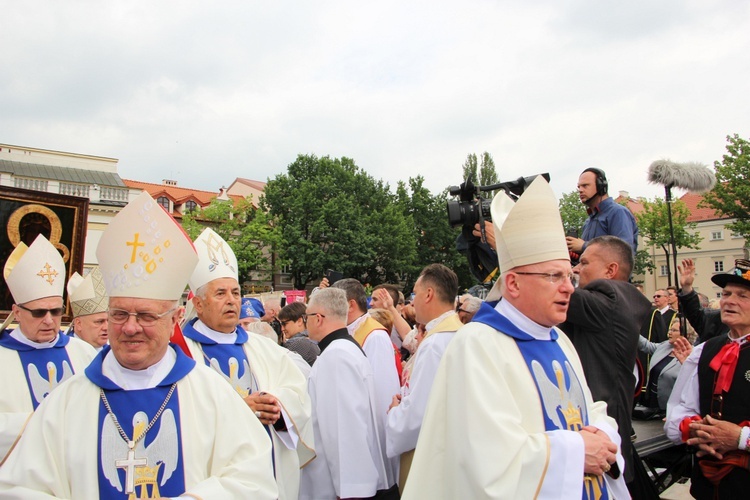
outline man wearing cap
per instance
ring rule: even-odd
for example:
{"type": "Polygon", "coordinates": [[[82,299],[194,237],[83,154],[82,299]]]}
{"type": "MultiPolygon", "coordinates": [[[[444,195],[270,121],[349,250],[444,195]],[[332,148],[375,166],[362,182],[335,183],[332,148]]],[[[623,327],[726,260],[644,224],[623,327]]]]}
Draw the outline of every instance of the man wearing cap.
{"type": "Polygon", "coordinates": [[[623,467],[615,421],[606,415],[606,405],[592,400],[578,356],[566,335],[554,327],[565,319],[573,288],[571,268],[556,196],[541,175],[535,179],[515,204],[503,191],[495,196],[491,208],[502,276],[470,323],[464,326],[447,347],[437,371],[403,499],[512,498],[630,498],[618,471],[623,467]]]}
{"type": "Polygon", "coordinates": [[[322,288],[311,296],[306,315],[310,337],[320,344],[321,354],[311,371],[308,385],[313,407],[313,424],[318,457],[302,471],[300,500],[313,500],[343,498],[371,498],[388,499],[399,498],[395,479],[388,473],[382,420],[377,413],[372,369],[362,349],[347,331],[348,302],[344,291],[336,288],[322,288]]]}
{"type": "Polygon", "coordinates": [[[109,342],[86,369],[55,390],[32,417],[18,445],[0,470],[0,498],[52,497],[82,499],[97,498],[158,498],[183,496],[197,498],[277,498],[278,492],[273,476],[270,444],[266,433],[252,413],[218,374],[189,358],[168,342],[178,318],[178,301],[197,262],[196,251],[180,227],[145,191],[121,210],[104,232],[96,251],[109,299],[109,342]]]}
{"type": "Polygon", "coordinates": [[[267,430],[273,446],[273,466],[281,499],[296,499],[298,495],[300,468],[313,459],[310,419],[310,400],[305,377],[288,355],[285,349],[259,335],[250,335],[238,325],[241,301],[236,256],[226,241],[208,227],[193,243],[200,259],[188,283],[194,294],[193,303],[197,316],[184,326],[183,333],[193,358],[202,361],[223,376],[267,430]]]}
{"type": "Polygon", "coordinates": [[[4,268],[4,277],[14,300],[11,314],[18,321],[18,327],[12,330],[0,329],[0,379],[4,387],[0,394],[0,465],[19,438],[29,417],[47,395],[61,383],[86,367],[96,353],[87,343],[60,334],[61,318],[64,311],[63,294],[65,279],[65,264],[59,252],[41,233],[29,247],[21,241],[9,257],[4,268]]]}
{"type": "Polygon", "coordinates": [[[735,268],[732,272],[714,275],[710,280],[723,289],[720,302],[721,320],[729,329],[729,335],[720,335],[694,347],[681,369],[668,403],[665,430],[668,437],[675,443],[686,443],[697,448],[698,463],[693,466],[690,494],[697,499],[729,499],[744,498],[750,487],[750,366],[750,261],[742,259],[735,262],[735,268]]]}
{"type": "Polygon", "coordinates": [[[247,331],[250,324],[260,321],[260,316],[253,306],[250,298],[242,298],[239,320],[239,325],[243,330],[247,331]]]}
{"type": "Polygon", "coordinates": [[[392,404],[386,420],[386,445],[387,455],[391,457],[400,457],[400,475],[399,484],[402,491],[406,482],[431,389],[438,366],[448,344],[463,324],[454,309],[454,303],[458,288],[458,278],[454,272],[442,264],[431,264],[423,269],[414,286],[414,304],[417,322],[425,325],[426,332],[418,348],[409,380],[399,393],[393,397],[392,404]]]}
{"type": "Polygon", "coordinates": [[[91,270],[85,278],[76,272],[69,279],[67,287],[69,298],[74,317],[71,334],[92,345],[96,350],[100,350],[107,342],[108,338],[107,330],[108,326],[107,316],[108,299],[100,270],[97,266],[91,270]]]}

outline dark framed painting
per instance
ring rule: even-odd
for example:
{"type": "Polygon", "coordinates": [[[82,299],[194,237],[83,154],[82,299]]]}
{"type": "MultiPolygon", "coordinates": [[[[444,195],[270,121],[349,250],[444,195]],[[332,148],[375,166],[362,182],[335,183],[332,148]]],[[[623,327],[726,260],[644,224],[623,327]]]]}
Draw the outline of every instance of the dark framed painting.
{"type": "MultiPolygon", "coordinates": [[[[3,271],[6,261],[20,241],[29,246],[39,234],[43,234],[60,252],[65,263],[66,273],[66,280],[76,271],[82,274],[86,234],[89,199],[52,193],[0,186],[0,264],[3,271]]],[[[13,299],[3,276],[0,286],[0,319],[5,319],[10,312],[13,299]]],[[[67,299],[64,291],[64,302],[67,311],[62,321],[67,322],[71,320],[67,299]]]]}

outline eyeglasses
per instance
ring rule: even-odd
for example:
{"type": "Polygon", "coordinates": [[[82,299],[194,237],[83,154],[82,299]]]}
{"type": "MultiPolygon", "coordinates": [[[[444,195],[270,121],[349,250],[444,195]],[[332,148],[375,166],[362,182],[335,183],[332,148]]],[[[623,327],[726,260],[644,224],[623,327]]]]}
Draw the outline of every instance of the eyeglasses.
{"type": "Polygon", "coordinates": [[[18,307],[30,313],[33,318],[43,318],[49,313],[53,317],[58,317],[63,315],[64,309],[63,307],[60,307],[48,309],[31,309],[24,306],[20,304],[17,304],[18,307]]]}
{"type": "Polygon", "coordinates": [[[556,273],[529,272],[515,272],[515,274],[523,275],[538,276],[543,277],[549,282],[555,284],[561,284],[563,280],[568,279],[572,283],[576,276],[572,273],[564,273],[560,272],[556,273]]]}
{"type": "Polygon", "coordinates": [[[303,313],[301,316],[307,319],[311,316],[321,316],[319,317],[325,318],[326,316],[320,313],[303,313]]]}
{"type": "Polygon", "coordinates": [[[135,316],[137,323],[142,326],[152,326],[160,319],[177,310],[177,306],[161,314],[150,312],[139,312],[133,313],[119,309],[108,309],[108,315],[109,321],[114,324],[123,324],[127,322],[130,316],[135,316]]]}
{"type": "Polygon", "coordinates": [[[457,308],[456,311],[458,313],[462,313],[469,314],[469,311],[459,308],[457,308]]]}
{"type": "Polygon", "coordinates": [[[665,297],[664,295],[656,294],[652,297],[654,298],[657,299],[655,298],[660,298],[665,297]]]}

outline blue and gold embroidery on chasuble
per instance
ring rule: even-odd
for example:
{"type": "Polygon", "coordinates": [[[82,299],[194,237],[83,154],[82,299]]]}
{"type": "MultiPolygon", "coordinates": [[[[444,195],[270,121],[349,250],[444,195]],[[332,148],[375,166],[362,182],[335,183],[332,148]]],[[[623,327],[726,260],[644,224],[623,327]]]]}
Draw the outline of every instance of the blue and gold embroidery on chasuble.
{"type": "Polygon", "coordinates": [[[52,390],[65,380],[71,377],[74,373],[67,351],[65,347],[70,341],[70,337],[60,334],[54,346],[49,348],[37,349],[33,347],[19,342],[6,333],[0,337],[0,345],[9,349],[17,351],[21,362],[28,386],[31,400],[34,410],[52,390]]]}
{"type": "MultiPolygon", "coordinates": [[[[577,431],[588,424],[588,413],[583,389],[581,383],[566,356],[557,341],[558,335],[554,329],[550,329],[550,340],[538,340],[521,330],[494,309],[496,302],[482,305],[473,320],[491,327],[514,339],[531,375],[537,389],[544,414],[545,431],[566,430],[577,431]]],[[[603,477],[586,474],[583,479],[583,499],[609,499],[606,483],[603,477]]]]}
{"type": "Polygon", "coordinates": [[[201,344],[205,363],[223,376],[243,399],[256,390],[249,362],[243,346],[248,340],[248,333],[240,328],[236,329],[236,341],[232,344],[219,344],[197,331],[193,326],[198,319],[194,319],[184,326],[183,335],[201,344]]]}
{"type": "Polygon", "coordinates": [[[134,448],[134,456],[130,458],[128,445],[101,399],[97,421],[98,435],[98,469],[99,499],[132,500],[138,498],[176,497],[185,492],[185,478],[181,437],[181,421],[179,407],[179,391],[176,387],[160,415],[151,428],[147,428],[164,403],[173,385],[187,375],[195,366],[195,361],[189,358],[178,348],[174,348],[177,358],[174,366],[165,379],[152,389],[124,391],[102,373],[102,362],[110,348],[106,346],[85,371],[86,377],[104,390],[107,400],[122,430],[130,440],[138,440],[134,448]],[[128,462],[133,458],[130,470],[134,477],[134,492],[126,493],[128,462]]]}

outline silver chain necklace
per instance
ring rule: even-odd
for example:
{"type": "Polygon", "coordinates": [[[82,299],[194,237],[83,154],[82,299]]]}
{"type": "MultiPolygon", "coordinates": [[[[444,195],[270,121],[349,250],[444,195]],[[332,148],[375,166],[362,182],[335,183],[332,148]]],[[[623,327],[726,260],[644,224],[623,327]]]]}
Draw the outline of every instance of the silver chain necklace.
{"type": "Polygon", "coordinates": [[[133,439],[129,439],[123,428],[121,426],[116,416],[111,408],[103,388],[100,388],[100,395],[103,403],[109,415],[112,419],[120,435],[127,444],[128,448],[128,459],[116,460],[115,464],[117,468],[122,468],[126,469],[126,480],[125,493],[130,494],[134,492],[135,482],[135,467],[148,465],[147,458],[135,459],[135,445],[142,439],[153,426],[159,418],[165,409],[176,387],[176,382],[171,385],[169,392],[158,410],[145,429],[141,434],[133,439]]]}

